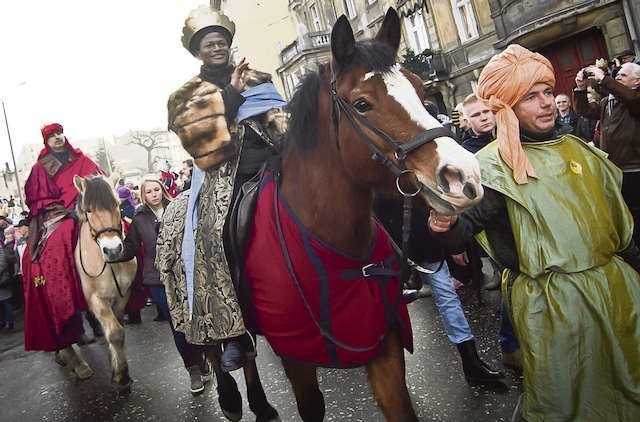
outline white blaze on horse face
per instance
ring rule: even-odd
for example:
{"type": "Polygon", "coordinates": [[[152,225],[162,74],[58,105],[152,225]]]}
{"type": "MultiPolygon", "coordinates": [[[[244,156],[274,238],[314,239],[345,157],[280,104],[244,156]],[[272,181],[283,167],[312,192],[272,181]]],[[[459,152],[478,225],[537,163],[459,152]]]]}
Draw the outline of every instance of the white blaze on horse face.
{"type": "Polygon", "coordinates": [[[427,112],[416,92],[414,87],[409,80],[401,71],[401,66],[396,64],[384,72],[370,72],[365,75],[364,80],[371,78],[377,74],[381,75],[387,89],[387,93],[397,101],[405,110],[409,115],[411,119],[425,129],[429,129],[441,126],[439,122],[427,112]]]}
{"type": "MultiPolygon", "coordinates": [[[[456,212],[461,211],[476,203],[481,199],[483,191],[480,182],[480,171],[478,162],[473,154],[464,149],[453,139],[449,137],[439,137],[434,141],[437,145],[439,161],[436,173],[440,175],[436,183],[441,191],[440,196],[454,207],[456,212]],[[470,184],[473,188],[476,198],[470,198],[464,193],[469,191],[470,184]]],[[[439,121],[428,113],[410,81],[402,72],[399,64],[396,64],[384,72],[368,72],[364,77],[364,81],[380,74],[387,89],[387,93],[397,101],[405,110],[413,121],[426,130],[442,126],[439,121]]],[[[427,186],[434,186],[423,175],[417,174],[420,181],[427,186]]]]}

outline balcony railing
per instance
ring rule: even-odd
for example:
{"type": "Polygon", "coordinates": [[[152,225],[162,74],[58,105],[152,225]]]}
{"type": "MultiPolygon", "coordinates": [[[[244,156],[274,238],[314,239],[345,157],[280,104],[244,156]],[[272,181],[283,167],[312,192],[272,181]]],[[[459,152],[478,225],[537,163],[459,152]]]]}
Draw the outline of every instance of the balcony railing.
{"type": "Polygon", "coordinates": [[[281,51],[280,54],[281,63],[285,64],[291,61],[293,58],[307,50],[321,49],[330,45],[330,31],[320,31],[318,32],[313,32],[307,33],[290,44],[281,51]]]}

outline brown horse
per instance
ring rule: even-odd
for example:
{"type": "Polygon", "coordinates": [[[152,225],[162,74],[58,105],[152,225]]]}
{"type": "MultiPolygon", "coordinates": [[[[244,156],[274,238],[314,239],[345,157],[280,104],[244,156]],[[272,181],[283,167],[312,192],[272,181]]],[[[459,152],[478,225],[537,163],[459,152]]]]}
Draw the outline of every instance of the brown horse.
{"type": "Polygon", "coordinates": [[[478,202],[483,194],[478,163],[472,155],[461,148],[422,106],[422,80],[395,63],[401,35],[399,16],[390,8],[375,39],[356,43],[351,26],[345,16],[340,17],[331,32],[331,64],[307,76],[289,104],[291,115],[281,170],[273,172],[263,180],[248,245],[244,270],[251,297],[247,315],[252,315],[254,328],[263,334],[279,356],[293,388],[299,413],[304,421],[323,420],[325,412],[324,399],[318,385],[316,367],[349,367],[365,365],[374,396],[386,420],[417,421],[406,385],[403,346],[411,350],[411,330],[397,272],[398,266],[390,244],[373,219],[372,208],[375,192],[392,192],[396,190],[405,195],[421,195],[437,212],[451,214],[461,212],[478,202]]]}
{"type": "Polygon", "coordinates": [[[76,209],[80,223],[79,236],[74,255],[78,273],[89,309],[99,320],[104,330],[109,349],[112,373],[112,381],[121,395],[130,393],[132,380],[129,375],[124,346],[125,333],[122,324],[124,310],[130,294],[130,287],[135,277],[137,265],[136,259],[120,263],[106,263],[121,254],[123,248],[121,218],[118,198],[113,187],[108,180],[101,176],[85,178],[74,176],[74,183],[79,192],[76,209]]]}

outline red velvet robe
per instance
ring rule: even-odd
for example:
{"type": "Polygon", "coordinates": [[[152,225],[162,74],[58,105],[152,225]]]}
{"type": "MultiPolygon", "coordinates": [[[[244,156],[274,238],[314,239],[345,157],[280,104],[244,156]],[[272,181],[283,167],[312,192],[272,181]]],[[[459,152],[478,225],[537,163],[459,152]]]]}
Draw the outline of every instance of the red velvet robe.
{"type": "MultiPolygon", "coordinates": [[[[38,350],[51,351],[58,350],[79,341],[83,332],[82,321],[76,313],[87,308],[74,261],[74,250],[77,239],[75,220],[67,217],[55,230],[46,241],[38,262],[32,262],[29,246],[25,250],[22,262],[25,299],[25,315],[24,322],[25,350],[38,350]]],[[[68,163],[63,164],[59,169],[52,168],[52,162],[48,147],[43,149],[25,184],[25,195],[31,218],[37,217],[47,206],[58,204],[70,210],[74,208],[78,192],[73,183],[73,176],[78,175],[84,177],[103,173],[101,169],[88,157],[79,150],[73,148],[66,142],[71,151],[68,163]]]]}

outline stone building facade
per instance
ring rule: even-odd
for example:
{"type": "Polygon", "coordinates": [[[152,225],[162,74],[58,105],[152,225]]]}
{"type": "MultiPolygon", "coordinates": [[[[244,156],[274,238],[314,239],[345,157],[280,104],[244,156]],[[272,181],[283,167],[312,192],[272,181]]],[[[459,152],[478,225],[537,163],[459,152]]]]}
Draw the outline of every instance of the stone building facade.
{"type": "Polygon", "coordinates": [[[374,36],[388,7],[395,7],[403,19],[403,33],[399,61],[404,62],[410,52],[414,71],[423,79],[428,99],[436,103],[442,112],[448,112],[467,95],[475,91],[480,71],[491,57],[511,43],[517,43],[547,56],[554,65],[558,82],[556,92],[569,92],[573,86],[573,79],[578,69],[600,58],[609,59],[624,49],[639,50],[638,41],[640,17],[640,2],[628,0],[397,0],[289,0],[289,9],[297,26],[297,38],[283,48],[280,53],[281,66],[277,70],[287,97],[291,96],[301,78],[318,64],[328,61],[331,26],[342,13],[349,18],[357,39],[374,36]]]}

